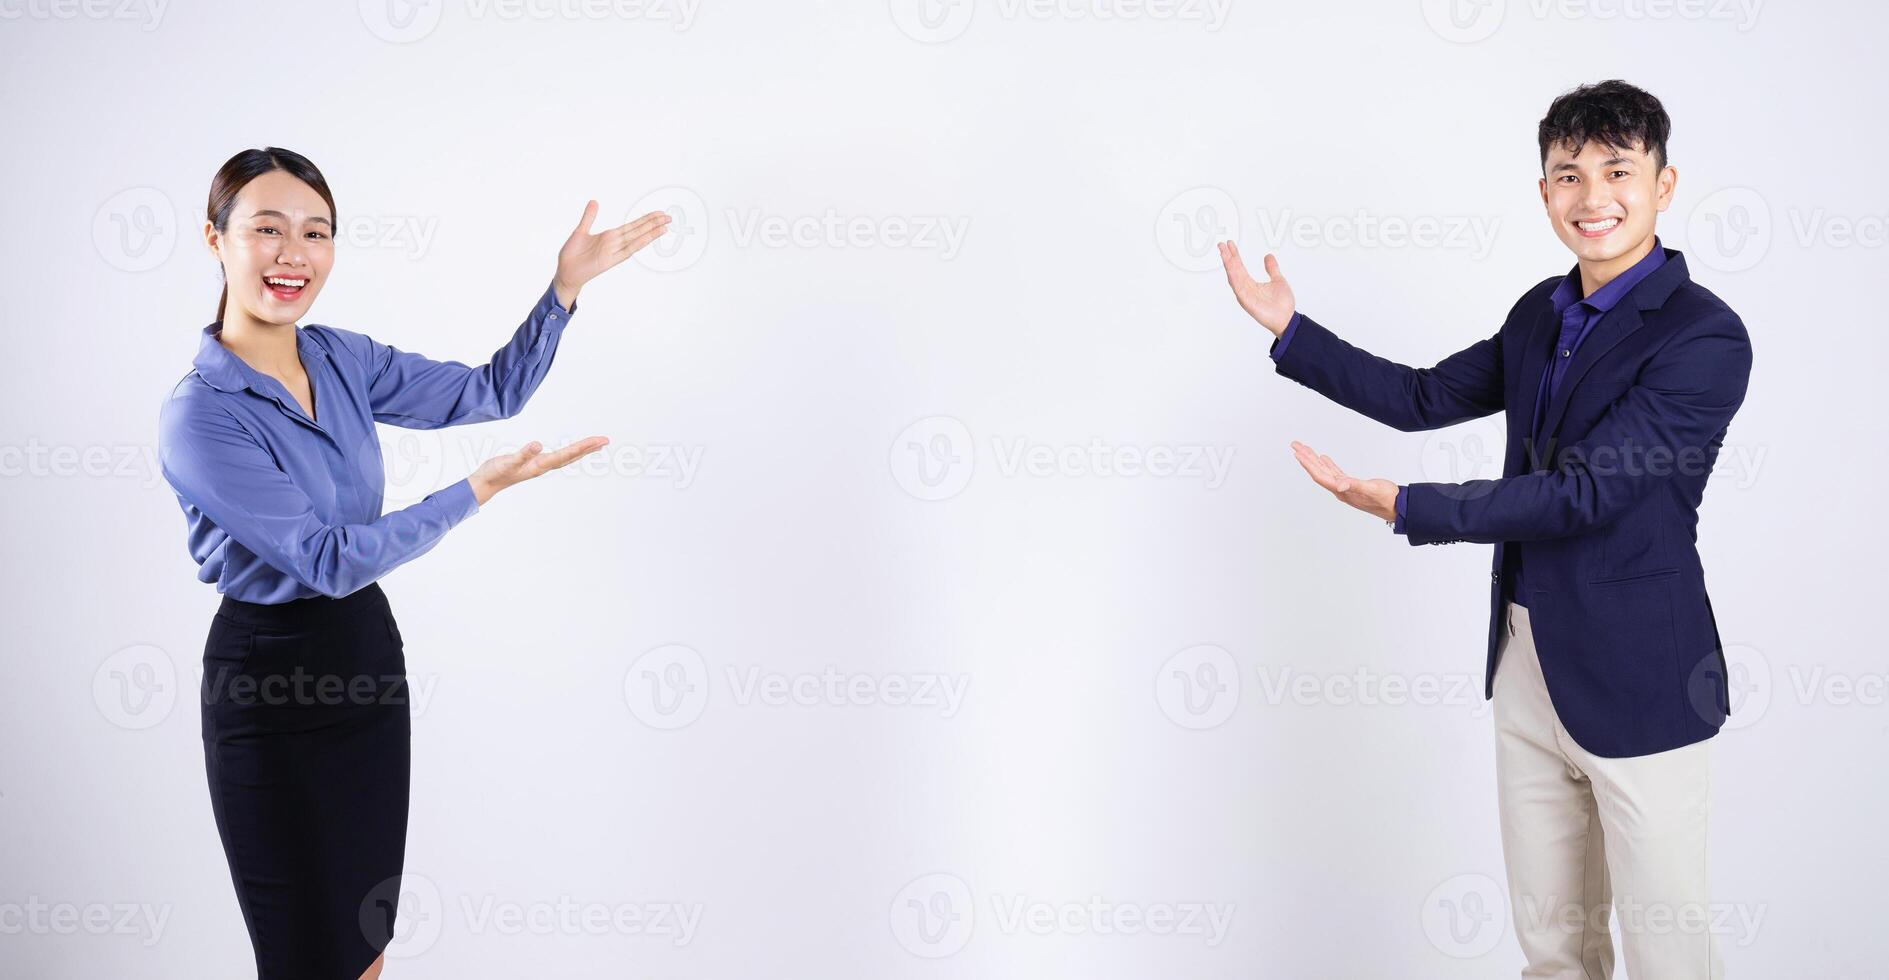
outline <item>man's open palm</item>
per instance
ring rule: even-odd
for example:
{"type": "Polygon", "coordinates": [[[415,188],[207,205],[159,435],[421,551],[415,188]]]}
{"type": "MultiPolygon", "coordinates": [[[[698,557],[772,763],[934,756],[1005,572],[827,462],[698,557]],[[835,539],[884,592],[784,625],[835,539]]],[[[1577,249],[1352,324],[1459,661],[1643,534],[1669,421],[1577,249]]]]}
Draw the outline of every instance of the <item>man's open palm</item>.
{"type": "Polygon", "coordinates": [[[1293,440],[1291,444],[1296,458],[1307,472],[1318,484],[1344,503],[1385,520],[1394,520],[1398,485],[1388,480],[1380,479],[1362,479],[1349,476],[1328,456],[1319,454],[1305,444],[1293,440]]]}
{"type": "Polygon", "coordinates": [[[1262,283],[1255,280],[1245,266],[1237,246],[1229,240],[1218,245],[1229,284],[1242,308],[1257,321],[1276,336],[1283,333],[1296,308],[1294,296],[1273,255],[1269,253],[1262,259],[1268,281],[1262,283]]]}

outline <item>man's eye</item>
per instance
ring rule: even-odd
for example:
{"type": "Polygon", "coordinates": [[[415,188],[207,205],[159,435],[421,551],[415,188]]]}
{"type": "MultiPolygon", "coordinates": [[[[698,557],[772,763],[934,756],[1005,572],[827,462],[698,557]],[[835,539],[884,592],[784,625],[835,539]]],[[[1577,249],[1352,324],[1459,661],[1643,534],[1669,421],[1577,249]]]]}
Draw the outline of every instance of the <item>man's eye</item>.
{"type": "Polygon", "coordinates": [[[1573,175],[1564,175],[1559,179],[1565,183],[1575,181],[1577,178],[1573,175]]]}
{"type": "Polygon", "coordinates": [[[267,226],[260,226],[255,230],[260,233],[274,233],[277,231],[273,227],[267,226]]]}
{"type": "Polygon", "coordinates": [[[309,233],[310,236],[319,239],[328,237],[324,232],[314,231],[309,233]]]}
{"type": "Polygon", "coordinates": [[[1617,170],[1612,172],[1612,175],[1619,176],[1629,175],[1629,172],[1624,170],[1617,170]]]}

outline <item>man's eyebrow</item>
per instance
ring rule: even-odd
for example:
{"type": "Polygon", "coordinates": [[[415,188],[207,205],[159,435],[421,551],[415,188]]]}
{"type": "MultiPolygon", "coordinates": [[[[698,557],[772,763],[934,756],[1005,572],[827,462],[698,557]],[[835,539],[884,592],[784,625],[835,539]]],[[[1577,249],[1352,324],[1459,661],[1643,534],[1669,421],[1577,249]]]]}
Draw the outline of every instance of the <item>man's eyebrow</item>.
{"type": "MultiPolygon", "coordinates": [[[[1638,162],[1622,156],[1615,156],[1603,161],[1599,164],[1604,167],[1626,164],[1632,165],[1638,162]]],[[[1550,172],[1560,172],[1566,170],[1579,170],[1577,164],[1570,160],[1562,162],[1550,168],[1550,172]]]]}
{"type": "MultiPolygon", "coordinates": [[[[267,209],[261,209],[251,215],[252,218],[256,217],[269,216],[279,218],[285,221],[289,220],[288,216],[278,211],[267,209]]],[[[332,228],[332,223],[327,218],[320,216],[310,216],[306,219],[311,222],[320,222],[327,225],[332,228]]]]}

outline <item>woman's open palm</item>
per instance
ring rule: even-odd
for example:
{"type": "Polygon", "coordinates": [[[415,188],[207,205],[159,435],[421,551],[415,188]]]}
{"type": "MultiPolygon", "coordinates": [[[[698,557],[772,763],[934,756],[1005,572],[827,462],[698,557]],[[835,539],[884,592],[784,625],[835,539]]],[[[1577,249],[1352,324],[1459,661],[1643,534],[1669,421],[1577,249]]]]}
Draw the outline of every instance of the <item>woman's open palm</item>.
{"type": "Polygon", "coordinates": [[[627,259],[667,230],[672,217],[661,211],[652,211],[623,224],[595,233],[590,231],[598,212],[598,202],[591,200],[587,204],[580,222],[559,252],[556,279],[574,291],[592,279],[627,259]]]}
{"type": "Polygon", "coordinates": [[[598,450],[608,443],[608,437],[592,436],[552,452],[544,452],[541,443],[534,440],[515,452],[492,457],[480,465],[469,478],[477,500],[482,504],[498,491],[567,465],[582,457],[598,450]]]}

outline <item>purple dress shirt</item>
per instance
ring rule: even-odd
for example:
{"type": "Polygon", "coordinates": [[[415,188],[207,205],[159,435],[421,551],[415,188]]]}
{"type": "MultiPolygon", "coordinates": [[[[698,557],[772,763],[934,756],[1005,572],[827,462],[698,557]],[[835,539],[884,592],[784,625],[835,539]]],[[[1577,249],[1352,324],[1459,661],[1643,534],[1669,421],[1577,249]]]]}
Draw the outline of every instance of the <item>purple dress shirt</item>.
{"type": "Polygon", "coordinates": [[[352,593],[432,548],[446,532],[480,509],[467,477],[405,508],[382,515],[384,476],[376,422],[424,430],[516,415],[544,379],[571,314],[548,286],[508,343],[479,368],[402,351],[362,334],[312,323],[296,330],[297,352],[314,392],[314,419],[307,417],[282,383],[250,366],[220,343],[221,320],[204,327],[192,369],[174,388],[160,410],[159,451],[160,467],[186,516],[188,548],[201,580],[238,599],[270,605],[317,595],[337,597],[352,593]]]}

